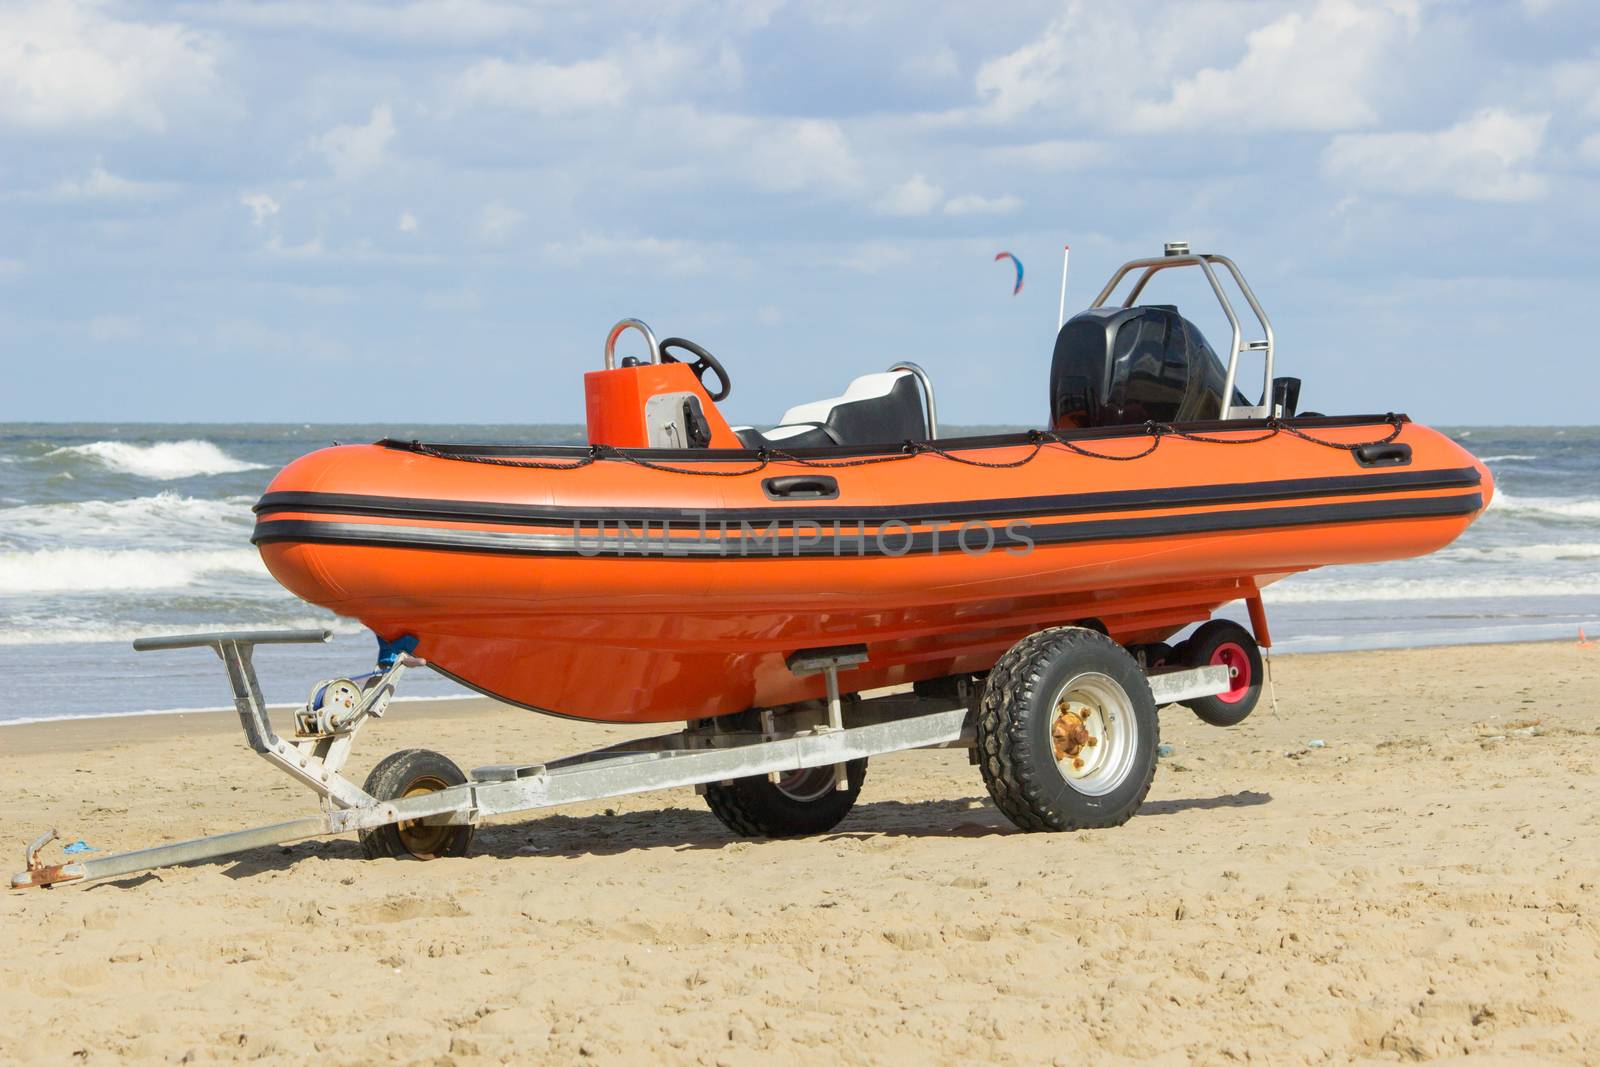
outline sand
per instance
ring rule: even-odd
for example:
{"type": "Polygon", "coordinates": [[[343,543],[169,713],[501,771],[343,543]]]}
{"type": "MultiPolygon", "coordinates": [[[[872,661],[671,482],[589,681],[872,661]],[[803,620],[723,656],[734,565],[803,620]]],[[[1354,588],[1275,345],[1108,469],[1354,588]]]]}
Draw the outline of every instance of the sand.
{"type": "MultiPolygon", "coordinates": [[[[1064,835],[1018,834],[992,806],[963,752],[913,753],[873,761],[859,806],[835,834],[796,842],[733,839],[690,791],[645,795],[482,828],[469,859],[365,862],[352,838],[313,842],[99,885],[0,894],[0,1062],[265,1062],[478,1064],[499,1062],[698,1063],[1330,1063],[1408,1060],[1595,1062],[1600,1053],[1600,650],[1551,644],[1287,657],[1275,661],[1278,701],[1232,731],[1206,727],[1180,708],[1163,712],[1163,739],[1174,746],[1141,813],[1121,829],[1064,835]]],[[[248,752],[226,714],[0,728],[0,825],[13,845],[47,826],[120,850],[305,814],[312,801],[248,752]]],[[[400,746],[435,746],[467,766],[591,748],[624,734],[479,703],[411,705],[364,734],[353,775],[400,746]]]]}

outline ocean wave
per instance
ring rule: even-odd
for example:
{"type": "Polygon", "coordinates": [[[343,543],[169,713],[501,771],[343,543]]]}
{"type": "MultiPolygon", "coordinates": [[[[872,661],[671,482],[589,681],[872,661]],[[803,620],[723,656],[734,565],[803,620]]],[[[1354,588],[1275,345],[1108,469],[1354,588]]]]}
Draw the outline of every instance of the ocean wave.
{"type": "Polygon", "coordinates": [[[1495,462],[1504,462],[1533,461],[1539,459],[1539,456],[1527,454],[1505,454],[1503,455],[1496,455],[1476,457],[1482,462],[1488,463],[1495,462]]]}
{"type": "Polygon", "coordinates": [[[181,588],[196,584],[197,579],[228,573],[266,576],[265,568],[254,549],[228,549],[169,552],[141,549],[57,548],[18,552],[0,552],[0,595],[57,592],[98,592],[181,588]]]}
{"type": "Polygon", "coordinates": [[[69,456],[90,459],[113,471],[156,480],[170,480],[265,469],[265,465],[235,458],[207,440],[191,439],[142,445],[118,441],[101,441],[58,448],[46,454],[45,458],[69,456]]]}
{"type": "Polygon", "coordinates": [[[39,542],[59,545],[65,542],[109,542],[121,547],[138,547],[140,542],[153,540],[170,545],[176,537],[188,543],[208,534],[223,535],[232,543],[239,543],[247,534],[252,517],[253,496],[233,496],[217,499],[194,498],[167,491],[150,496],[119,500],[93,500],[24,505],[0,509],[0,526],[8,541],[39,542]]]}
{"type": "Polygon", "coordinates": [[[1600,596],[1600,574],[1591,573],[1557,578],[1522,576],[1455,578],[1390,578],[1372,579],[1290,580],[1270,587],[1263,592],[1263,599],[1270,604],[1301,604],[1360,601],[1463,600],[1540,597],[1600,596]]]}
{"type": "Polygon", "coordinates": [[[1590,542],[1558,543],[1522,545],[1476,546],[1453,546],[1439,552],[1440,558],[1478,562],[1492,562],[1500,560],[1518,560],[1536,562],[1579,561],[1600,560],[1600,543],[1590,542]]]}
{"type": "Polygon", "coordinates": [[[1509,515],[1524,515],[1535,518],[1551,518],[1566,520],[1600,519],[1600,499],[1586,498],[1515,497],[1509,494],[1497,491],[1488,510],[1509,515]]]}

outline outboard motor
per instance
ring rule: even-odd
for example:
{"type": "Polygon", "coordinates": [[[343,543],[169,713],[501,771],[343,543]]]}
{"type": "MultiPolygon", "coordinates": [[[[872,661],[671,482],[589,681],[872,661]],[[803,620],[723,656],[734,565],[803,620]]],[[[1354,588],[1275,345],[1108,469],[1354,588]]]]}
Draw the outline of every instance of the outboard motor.
{"type": "MultiPolygon", "coordinates": [[[[1198,329],[1170,305],[1148,305],[1127,308],[1097,307],[1074,316],[1061,328],[1055,347],[1050,381],[1052,429],[1065,429],[1159,422],[1163,423],[1217,419],[1221,416],[1226,369],[1198,329]]],[[[1236,390],[1234,404],[1247,403],[1236,390]]]]}

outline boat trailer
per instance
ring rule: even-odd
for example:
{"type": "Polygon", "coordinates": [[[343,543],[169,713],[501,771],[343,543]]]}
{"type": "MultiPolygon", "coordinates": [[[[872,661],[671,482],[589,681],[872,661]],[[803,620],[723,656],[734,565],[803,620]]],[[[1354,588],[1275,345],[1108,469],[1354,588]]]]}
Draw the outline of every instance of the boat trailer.
{"type": "MultiPolygon", "coordinates": [[[[848,796],[835,822],[853,802],[861,777],[846,770],[871,756],[916,749],[967,748],[982,767],[981,741],[984,685],[976,679],[944,679],[951,684],[904,687],[863,698],[840,693],[838,670],[867,660],[865,645],[807,649],[787,657],[791,672],[825,674],[826,700],[714,719],[691,720],[679,731],[546,762],[488,765],[462,776],[445,757],[418,748],[395,753],[378,766],[363,789],[340,774],[357,734],[369,719],[382,718],[405,671],[427,665],[401,646],[383,645],[378,668],[368,675],[327,681],[315,686],[288,739],[274,732],[251,658],[257,645],[327,642],[330,630],[304,630],[223,632],[137,639],[136,651],[212,648],[225,666],[243,733],[256,754],[319,797],[320,813],[293,820],[160,846],[55,864],[44,863],[40,852],[59,835],[53,829],[27,846],[24,870],[11,878],[12,888],[41,887],[122,876],[307,839],[357,831],[368,855],[461,855],[475,825],[488,818],[688,785],[707,795],[743,782],[778,784],[804,771],[825,790],[848,796]],[[421,756],[433,760],[424,789],[407,780],[390,795],[373,795],[385,763],[421,756]]],[[[1093,695],[1141,688],[1137,682],[1107,685],[1107,673],[1085,669],[1072,679],[1080,688],[1051,698],[1046,747],[1068,781],[1092,795],[1098,771],[1139,711],[1093,695]],[[1107,708],[1096,718],[1097,699],[1107,708]]],[[[1104,658],[1114,649],[1148,685],[1133,703],[1148,708],[1226,693],[1233,682],[1227,664],[1147,670],[1126,652],[1091,630],[1065,626],[1033,635],[1008,652],[1053,634],[1058,646],[1099,642],[1090,651],[1104,658]]],[[[1148,753],[1139,754],[1154,775],[1153,727],[1148,753]]],[[[1000,805],[1020,825],[1026,825],[1006,803],[1000,805]]],[[[1047,822],[1031,829],[1071,829],[1047,822]]]]}

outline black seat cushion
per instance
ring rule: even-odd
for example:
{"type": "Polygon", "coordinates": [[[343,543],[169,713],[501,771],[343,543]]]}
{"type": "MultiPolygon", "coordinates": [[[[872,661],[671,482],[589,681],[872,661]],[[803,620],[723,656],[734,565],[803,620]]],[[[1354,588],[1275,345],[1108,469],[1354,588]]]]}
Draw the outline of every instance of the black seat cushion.
{"type": "Polygon", "coordinates": [[[833,437],[842,445],[888,444],[926,438],[926,427],[919,389],[913,374],[902,373],[886,395],[835,404],[823,424],[833,437]]]}
{"type": "MultiPolygon", "coordinates": [[[[773,448],[778,449],[893,444],[926,438],[926,427],[919,385],[911,373],[899,373],[883,394],[852,399],[838,398],[790,408],[790,415],[821,416],[821,421],[789,421],[763,434],[751,428],[736,429],[735,433],[747,448],[773,448]]],[[[879,386],[891,374],[874,375],[879,386]]]]}
{"type": "Polygon", "coordinates": [[[741,428],[734,431],[744,447],[751,449],[776,449],[783,450],[795,448],[819,448],[836,446],[840,443],[832,437],[822,424],[805,424],[808,428],[802,432],[772,440],[753,428],[741,428]]]}

